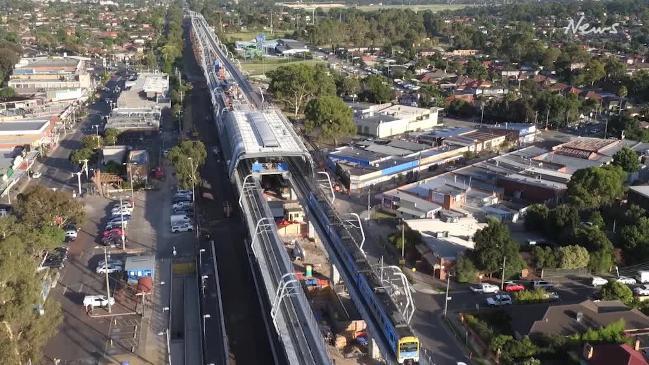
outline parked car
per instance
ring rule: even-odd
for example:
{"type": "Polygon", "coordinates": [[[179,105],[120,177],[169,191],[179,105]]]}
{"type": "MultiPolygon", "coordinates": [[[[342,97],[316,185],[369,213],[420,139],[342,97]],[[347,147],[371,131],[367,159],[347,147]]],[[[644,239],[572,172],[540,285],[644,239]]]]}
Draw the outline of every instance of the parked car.
{"type": "Polygon", "coordinates": [[[130,201],[122,201],[121,204],[118,202],[114,204],[113,209],[117,209],[124,208],[133,209],[134,207],[132,202],[130,201]]]}
{"type": "Polygon", "coordinates": [[[120,210],[112,212],[111,213],[111,218],[121,218],[122,216],[131,218],[131,211],[130,211],[127,209],[122,209],[124,210],[120,210]]]}
{"type": "Polygon", "coordinates": [[[133,211],[133,208],[122,206],[121,207],[117,207],[113,208],[112,207],[111,214],[115,215],[116,214],[122,214],[120,213],[131,215],[133,211]]]}
{"type": "Polygon", "coordinates": [[[511,296],[506,294],[498,294],[498,295],[491,297],[487,298],[486,301],[487,305],[493,307],[506,305],[510,305],[513,303],[512,300],[511,296]]]}
{"type": "Polygon", "coordinates": [[[634,285],[638,282],[633,278],[632,278],[624,276],[619,276],[617,280],[616,278],[616,281],[627,285],[634,285]]]}
{"type": "Polygon", "coordinates": [[[478,285],[470,287],[470,290],[476,293],[498,293],[499,291],[499,287],[495,285],[487,283],[482,283],[478,285]]]}
{"type": "Polygon", "coordinates": [[[183,224],[173,225],[171,228],[171,232],[175,233],[180,232],[181,232],[193,231],[193,225],[189,223],[181,223],[183,224]]]}
{"type": "Polygon", "coordinates": [[[68,241],[73,241],[77,239],[78,233],[76,229],[70,230],[70,229],[65,231],[65,240],[68,241]]]}
{"type": "Polygon", "coordinates": [[[647,284],[637,287],[634,288],[633,291],[636,295],[641,296],[649,296],[649,285],[647,284]]]}
{"type": "Polygon", "coordinates": [[[84,307],[89,307],[93,308],[98,307],[105,307],[109,305],[114,305],[116,300],[112,297],[108,298],[104,295],[88,295],[84,297],[83,302],[84,307]]]}
{"type": "Polygon", "coordinates": [[[109,263],[109,264],[105,265],[107,264],[97,266],[96,271],[97,274],[103,274],[107,273],[109,274],[119,272],[121,272],[123,269],[121,265],[113,264],[109,263]]]}
{"type": "Polygon", "coordinates": [[[123,231],[120,226],[116,228],[114,228],[107,230],[105,230],[102,235],[102,237],[107,237],[112,235],[116,235],[121,236],[122,234],[123,233],[126,237],[126,231],[123,231]]]}
{"type": "Polygon", "coordinates": [[[522,284],[513,282],[514,281],[508,281],[504,283],[505,285],[505,291],[508,292],[516,292],[525,290],[525,288],[522,284]]]}
{"type": "MultiPolygon", "coordinates": [[[[122,260],[118,259],[110,259],[109,257],[108,262],[108,264],[111,265],[117,265],[122,266],[123,262],[122,260]]],[[[98,263],[98,268],[99,266],[103,266],[107,263],[106,262],[105,260],[100,260],[98,263]]]]}
{"type": "Polygon", "coordinates": [[[549,289],[554,288],[555,284],[547,281],[542,280],[532,281],[532,287],[535,289],[540,288],[549,289]]]}
{"type": "Polygon", "coordinates": [[[125,222],[127,222],[131,220],[131,216],[129,215],[119,215],[117,216],[113,216],[109,218],[109,222],[113,221],[117,222],[121,222],[122,220],[125,222]]]}
{"type": "Polygon", "coordinates": [[[41,177],[42,176],[41,172],[37,171],[33,171],[31,174],[31,176],[32,178],[37,179],[41,177]]]}
{"type": "Polygon", "coordinates": [[[598,276],[593,276],[592,281],[592,286],[595,287],[606,285],[608,282],[608,280],[598,276]]]}
{"type": "Polygon", "coordinates": [[[172,205],[172,209],[177,209],[185,207],[191,207],[191,202],[185,201],[181,202],[175,203],[172,205]]]}
{"type": "MultiPolygon", "coordinates": [[[[121,228],[122,226],[121,222],[119,221],[110,221],[106,223],[105,230],[111,230],[117,228],[121,228]]],[[[124,227],[127,227],[128,223],[128,221],[124,221],[124,227]]]]}

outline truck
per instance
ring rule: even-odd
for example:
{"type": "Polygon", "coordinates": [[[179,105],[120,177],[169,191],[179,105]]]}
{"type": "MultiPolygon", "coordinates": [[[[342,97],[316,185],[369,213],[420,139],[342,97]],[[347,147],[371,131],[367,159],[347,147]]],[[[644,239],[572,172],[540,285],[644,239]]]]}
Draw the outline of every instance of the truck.
{"type": "Polygon", "coordinates": [[[637,281],[640,283],[649,283],[649,270],[639,270],[638,273],[637,277],[637,281]]]}

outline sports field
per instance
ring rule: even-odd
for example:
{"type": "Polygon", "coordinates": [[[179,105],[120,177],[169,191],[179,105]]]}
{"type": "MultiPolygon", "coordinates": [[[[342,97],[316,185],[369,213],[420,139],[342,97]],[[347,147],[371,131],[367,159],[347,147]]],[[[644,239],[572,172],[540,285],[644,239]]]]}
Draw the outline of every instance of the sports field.
{"type": "Polygon", "coordinates": [[[243,70],[247,72],[250,76],[262,75],[269,71],[273,70],[281,66],[292,64],[301,64],[299,63],[313,65],[325,62],[321,60],[304,60],[297,58],[270,58],[270,59],[247,61],[241,61],[241,66],[243,70]]]}

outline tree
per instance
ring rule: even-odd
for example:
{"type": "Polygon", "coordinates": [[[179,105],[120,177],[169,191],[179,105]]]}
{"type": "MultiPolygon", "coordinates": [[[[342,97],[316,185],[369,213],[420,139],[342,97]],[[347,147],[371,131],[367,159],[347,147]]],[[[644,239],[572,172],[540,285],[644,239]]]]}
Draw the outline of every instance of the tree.
{"type": "Polygon", "coordinates": [[[352,111],[338,96],[325,96],[320,98],[311,100],[307,105],[305,111],[305,119],[306,117],[305,128],[307,133],[320,132],[319,135],[327,139],[333,139],[334,145],[337,145],[337,141],[341,138],[355,134],[356,126],[353,121],[352,116],[352,111]]]}
{"type": "Polygon", "coordinates": [[[96,135],[88,135],[83,137],[82,137],[81,141],[84,148],[88,148],[89,149],[94,150],[98,149],[102,147],[102,139],[96,135]]]}
{"type": "Polygon", "coordinates": [[[578,170],[572,177],[568,185],[568,195],[570,200],[575,206],[585,208],[597,208],[604,205],[609,205],[615,200],[622,196],[624,192],[624,182],[626,178],[626,173],[618,166],[606,166],[602,167],[592,167],[585,169],[578,170]]]}
{"type": "Polygon", "coordinates": [[[370,102],[379,103],[384,103],[390,101],[394,98],[394,93],[386,78],[376,75],[372,75],[367,77],[363,80],[363,90],[364,98],[370,102]]]}
{"type": "Polygon", "coordinates": [[[168,157],[175,169],[180,188],[191,188],[196,185],[200,178],[199,169],[204,163],[207,156],[207,152],[204,145],[201,141],[194,141],[186,140],[175,146],[169,151],[168,157]]]}
{"type": "Polygon", "coordinates": [[[589,221],[595,227],[599,228],[600,229],[604,229],[605,227],[605,222],[600,212],[596,210],[590,214],[588,222],[589,221]]]}
{"type": "Polygon", "coordinates": [[[112,146],[116,144],[117,140],[117,139],[121,133],[120,131],[114,128],[107,128],[104,132],[104,144],[106,145],[110,145],[112,146]]]}
{"type": "Polygon", "coordinates": [[[649,256],[649,217],[640,217],[635,224],[632,224],[622,227],[620,234],[622,248],[626,254],[625,256],[628,262],[641,262],[646,260],[649,256]]]}
{"type": "Polygon", "coordinates": [[[361,84],[358,78],[354,77],[345,77],[342,82],[341,91],[346,95],[350,96],[357,95],[360,93],[361,89],[361,84]]]}
{"type": "Polygon", "coordinates": [[[533,231],[543,231],[546,226],[549,213],[548,207],[542,204],[533,204],[526,209],[524,220],[524,223],[526,230],[533,231]]]}
{"type": "MultiPolygon", "coordinates": [[[[623,343],[627,341],[628,337],[624,334],[625,328],[625,324],[623,319],[620,319],[601,328],[590,328],[582,334],[574,336],[579,340],[583,342],[594,343],[623,343]]],[[[630,289],[623,284],[620,284],[630,293],[630,289]]]]}
{"type": "Polygon", "coordinates": [[[470,257],[465,254],[460,256],[457,260],[455,268],[456,274],[456,280],[461,283],[472,282],[476,279],[476,269],[474,264],[470,257]]]}
{"type": "Polygon", "coordinates": [[[548,269],[556,268],[559,266],[557,254],[552,248],[548,246],[544,247],[538,246],[533,247],[533,252],[535,263],[536,268],[550,268],[548,269]]]}
{"type": "Polygon", "coordinates": [[[510,236],[509,230],[503,223],[495,220],[490,220],[487,227],[477,231],[474,236],[475,245],[474,252],[475,261],[477,268],[484,271],[490,275],[501,270],[503,263],[503,257],[506,261],[505,270],[505,276],[509,277],[517,273],[524,267],[524,263],[519,253],[519,246],[510,236]]]}
{"type": "Polygon", "coordinates": [[[625,146],[620,150],[613,155],[613,165],[621,167],[625,172],[630,173],[637,172],[640,168],[640,160],[638,155],[636,152],[625,146]]]}
{"type": "Polygon", "coordinates": [[[575,227],[579,224],[579,211],[573,206],[565,204],[562,204],[551,210],[548,215],[545,233],[556,239],[564,239],[570,236],[575,227]]]}
{"type": "Polygon", "coordinates": [[[79,150],[74,150],[70,155],[70,160],[76,165],[82,164],[81,163],[81,161],[85,160],[89,160],[93,157],[94,153],[92,149],[83,147],[85,148],[77,149],[79,150]]]}
{"type": "Polygon", "coordinates": [[[24,223],[30,226],[42,228],[42,227],[51,226],[61,227],[68,223],[73,222],[80,225],[85,217],[84,205],[79,201],[72,199],[71,194],[61,191],[53,191],[41,185],[37,185],[26,192],[18,195],[17,201],[15,205],[15,212],[18,218],[24,223]]]}
{"type": "Polygon", "coordinates": [[[576,269],[583,268],[587,267],[590,259],[588,251],[584,247],[577,245],[571,245],[569,246],[563,246],[558,249],[559,262],[559,267],[563,269],[576,269]]]}
{"type": "Polygon", "coordinates": [[[295,117],[302,111],[307,102],[311,100],[312,98],[335,94],[335,84],[333,79],[321,65],[314,66],[303,64],[292,64],[294,65],[282,66],[266,74],[270,80],[268,90],[276,100],[291,108],[295,117]]]}
{"type": "Polygon", "coordinates": [[[603,300],[619,300],[628,305],[633,302],[633,293],[629,287],[625,284],[615,281],[610,281],[602,287],[600,291],[600,294],[603,300]]]}

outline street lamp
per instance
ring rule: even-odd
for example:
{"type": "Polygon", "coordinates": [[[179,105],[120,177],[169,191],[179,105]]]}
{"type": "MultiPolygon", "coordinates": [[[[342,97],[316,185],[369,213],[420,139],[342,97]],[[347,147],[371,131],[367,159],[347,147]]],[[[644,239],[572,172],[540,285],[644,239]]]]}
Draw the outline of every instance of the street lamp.
{"type": "Polygon", "coordinates": [[[203,317],[203,336],[205,339],[206,325],[206,319],[212,318],[210,314],[204,314],[203,317]]]}
{"type": "Polygon", "coordinates": [[[104,252],[104,263],[106,286],[107,294],[108,308],[108,312],[111,313],[112,311],[110,300],[110,287],[108,269],[108,246],[95,246],[95,249],[99,248],[103,248],[104,252]]]}
{"type": "Polygon", "coordinates": [[[206,250],[202,248],[200,249],[199,250],[199,270],[202,266],[202,255],[206,250]]]}

